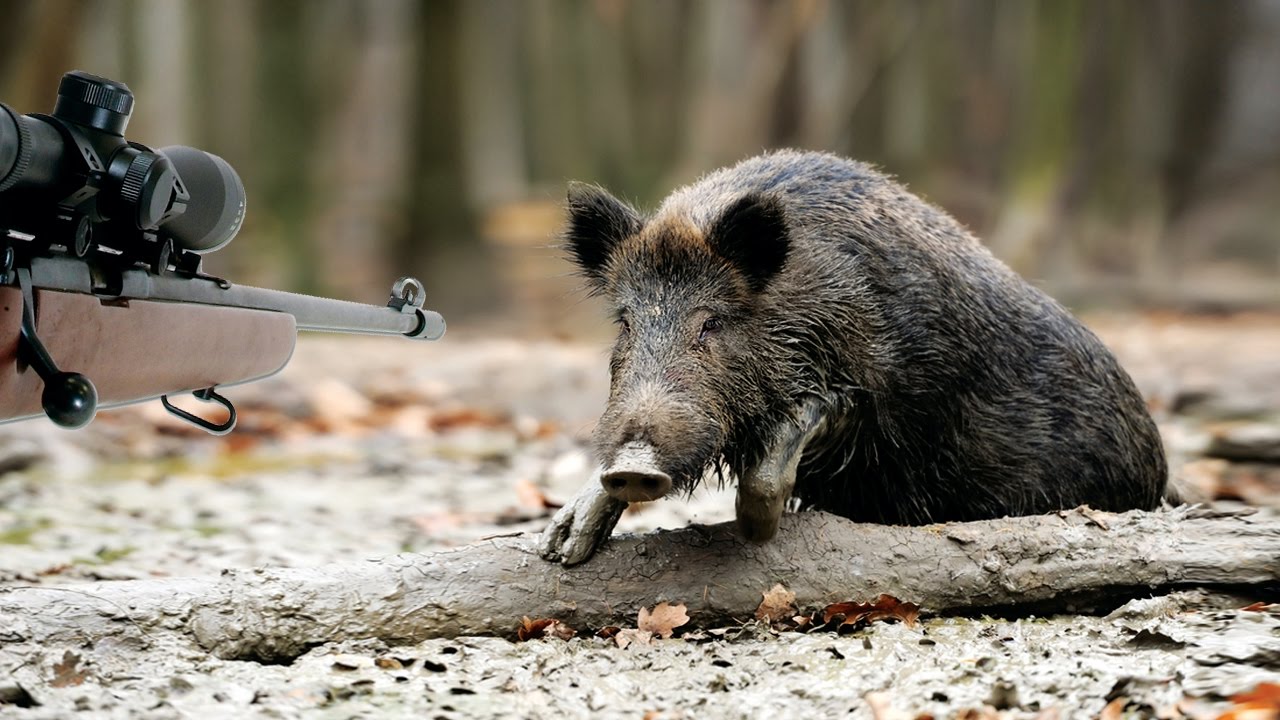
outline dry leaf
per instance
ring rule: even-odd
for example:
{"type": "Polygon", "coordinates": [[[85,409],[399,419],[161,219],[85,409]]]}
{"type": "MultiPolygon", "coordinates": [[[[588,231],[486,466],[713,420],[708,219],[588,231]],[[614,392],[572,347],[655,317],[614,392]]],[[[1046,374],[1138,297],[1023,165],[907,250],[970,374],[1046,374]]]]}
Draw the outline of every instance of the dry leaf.
{"type": "Polygon", "coordinates": [[[953,716],[953,720],[999,720],[1000,716],[998,711],[990,705],[984,705],[977,709],[971,708],[963,709],[959,711],[953,716]]]}
{"type": "Polygon", "coordinates": [[[1076,509],[1080,514],[1105,531],[1109,530],[1109,524],[1106,519],[1108,514],[1102,511],[1096,510],[1087,505],[1083,505],[1076,509]]]}
{"type": "Polygon", "coordinates": [[[609,639],[615,637],[620,632],[621,628],[617,626],[606,626],[596,632],[596,636],[603,639],[609,639]]]}
{"type": "Polygon", "coordinates": [[[1122,716],[1122,711],[1129,702],[1129,698],[1121,696],[1116,698],[1111,701],[1104,707],[1099,716],[1099,720],[1119,720],[1122,716]]]}
{"type": "Polygon", "coordinates": [[[651,612],[643,607],[639,610],[637,625],[639,630],[650,632],[654,635],[665,639],[672,637],[673,630],[689,622],[685,604],[671,605],[665,601],[655,606],[651,612]]]}
{"type": "Polygon", "coordinates": [[[1265,682],[1260,684],[1250,691],[1233,695],[1231,699],[1233,706],[1218,717],[1218,720],[1280,720],[1280,684],[1265,682]]]}
{"type": "Polygon", "coordinates": [[[467,408],[451,408],[437,411],[430,418],[430,428],[435,431],[446,431],[466,427],[477,427],[491,429],[511,427],[511,418],[482,410],[467,408]]]}
{"type": "Polygon", "coordinates": [[[773,623],[793,615],[796,610],[794,606],[795,594],[779,583],[769,590],[762,593],[763,599],[755,613],[755,618],[758,620],[773,623]]]}
{"type": "Polygon", "coordinates": [[[918,619],[919,607],[913,603],[903,602],[887,594],[882,594],[871,604],[847,602],[829,605],[822,610],[823,623],[828,625],[837,615],[844,618],[840,626],[872,623],[881,620],[897,620],[914,627],[918,619]]]}
{"type": "Polygon", "coordinates": [[[1242,611],[1259,612],[1267,612],[1274,608],[1276,609],[1280,609],[1280,605],[1273,603],[1268,603],[1261,601],[1250,604],[1251,605],[1241,608],[1242,611]]]}
{"type": "Polygon", "coordinates": [[[554,638],[567,641],[571,639],[577,635],[577,631],[571,627],[559,621],[554,621],[543,630],[543,637],[554,638]]]}
{"type": "Polygon", "coordinates": [[[525,641],[537,638],[556,638],[567,641],[576,635],[576,630],[555,619],[546,618],[533,620],[526,616],[522,620],[520,626],[517,630],[517,637],[519,641],[525,641]]]}
{"type": "Polygon", "coordinates": [[[549,619],[532,620],[527,616],[523,616],[520,627],[517,630],[517,637],[519,641],[526,641],[535,637],[540,637],[543,630],[546,627],[553,621],[549,619]]]}
{"type": "Polygon", "coordinates": [[[625,648],[634,643],[642,645],[650,645],[653,637],[653,633],[649,631],[640,629],[622,629],[613,638],[619,648],[625,648]]]}
{"type": "Polygon", "coordinates": [[[88,671],[77,668],[81,657],[69,651],[65,651],[61,662],[53,664],[54,677],[50,685],[58,688],[81,685],[89,676],[88,671]]]}

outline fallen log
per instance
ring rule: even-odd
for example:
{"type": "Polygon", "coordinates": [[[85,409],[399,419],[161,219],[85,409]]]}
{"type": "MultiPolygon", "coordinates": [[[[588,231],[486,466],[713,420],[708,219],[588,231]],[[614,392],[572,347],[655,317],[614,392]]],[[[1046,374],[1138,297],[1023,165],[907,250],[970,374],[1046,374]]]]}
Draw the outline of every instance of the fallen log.
{"type": "Polygon", "coordinates": [[[633,623],[638,608],[665,601],[686,603],[692,626],[717,626],[751,617],[765,590],[780,582],[794,592],[799,607],[819,607],[831,602],[871,599],[884,592],[936,612],[1010,606],[1066,609],[1081,598],[1117,594],[1132,597],[1175,586],[1263,586],[1273,590],[1280,579],[1280,517],[1270,513],[1222,515],[1186,507],[1170,511],[1112,514],[1083,509],[1051,515],[915,527],[858,524],[820,512],[787,514],[775,539],[759,546],[740,539],[731,523],[615,537],[590,561],[569,569],[540,559],[533,535],[501,537],[449,551],[399,555],[375,561],[300,568],[226,570],[220,577],[91,583],[72,587],[12,587],[0,592],[0,643],[34,643],[46,646],[136,645],[174,634],[221,658],[285,662],[320,643],[373,637],[394,644],[461,635],[513,635],[521,616],[558,618],[580,630],[633,623]]]}

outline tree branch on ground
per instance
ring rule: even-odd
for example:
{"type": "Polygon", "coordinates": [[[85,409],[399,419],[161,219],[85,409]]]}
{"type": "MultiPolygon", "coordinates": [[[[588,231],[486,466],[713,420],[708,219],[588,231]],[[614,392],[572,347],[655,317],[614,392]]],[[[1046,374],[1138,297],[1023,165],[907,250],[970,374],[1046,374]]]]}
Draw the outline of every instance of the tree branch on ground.
{"type": "Polygon", "coordinates": [[[875,598],[883,592],[936,613],[1007,607],[1041,613],[1121,600],[1186,586],[1259,586],[1273,589],[1280,580],[1280,518],[1273,514],[1223,514],[1192,506],[1169,511],[1111,514],[1084,508],[1052,515],[911,527],[858,524],[821,512],[786,514],[776,538],[759,546],[740,539],[732,523],[613,537],[592,560],[570,569],[538,557],[535,534],[500,537],[453,550],[315,567],[226,570],[220,577],[104,582],[65,587],[13,587],[0,591],[0,642],[81,647],[89,643],[147,643],[172,634],[222,658],[285,662],[324,642],[371,639],[397,644],[461,635],[514,636],[523,616],[556,618],[581,631],[628,624],[640,608],[664,601],[686,603],[691,621],[685,628],[721,626],[751,619],[764,592],[779,582],[795,594],[798,608],[875,598]]]}

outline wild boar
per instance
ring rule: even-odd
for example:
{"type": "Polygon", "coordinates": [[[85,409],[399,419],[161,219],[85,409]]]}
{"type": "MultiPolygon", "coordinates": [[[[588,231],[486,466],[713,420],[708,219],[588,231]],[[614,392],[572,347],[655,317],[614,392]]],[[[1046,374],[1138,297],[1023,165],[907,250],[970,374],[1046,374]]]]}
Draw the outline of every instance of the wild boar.
{"type": "Polygon", "coordinates": [[[707,475],[737,479],[736,518],[742,534],[753,542],[771,539],[788,500],[867,523],[920,524],[1042,513],[1086,504],[1109,511],[1155,508],[1166,490],[1167,468],[1160,436],[1135,385],[1101,341],[1059,304],[1018,276],[951,217],[865,164],[827,154],[783,150],[748,159],[676,191],[647,217],[595,185],[570,185],[565,246],[593,291],[609,299],[619,328],[611,359],[611,397],[592,439],[601,472],[554,520],[541,539],[543,556],[569,564],[584,561],[609,534],[626,503],[689,492],[707,475]]]}

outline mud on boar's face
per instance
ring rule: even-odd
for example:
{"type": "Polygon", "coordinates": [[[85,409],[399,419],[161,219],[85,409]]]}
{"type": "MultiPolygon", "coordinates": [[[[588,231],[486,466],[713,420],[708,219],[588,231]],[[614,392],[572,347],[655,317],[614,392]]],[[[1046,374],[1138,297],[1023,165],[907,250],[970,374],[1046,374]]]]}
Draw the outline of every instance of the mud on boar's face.
{"type": "Polygon", "coordinates": [[[655,500],[672,490],[690,492],[709,468],[716,466],[731,447],[737,430],[778,402],[778,393],[768,380],[777,369],[766,367],[759,345],[768,334],[756,320],[770,284],[786,261],[789,242],[782,203],[767,195],[751,193],[737,199],[704,228],[687,217],[666,215],[644,219],[632,208],[594,185],[571,184],[566,246],[594,291],[612,302],[619,331],[611,357],[611,395],[592,442],[603,469],[601,481],[609,495],[627,502],[655,500]]]}

